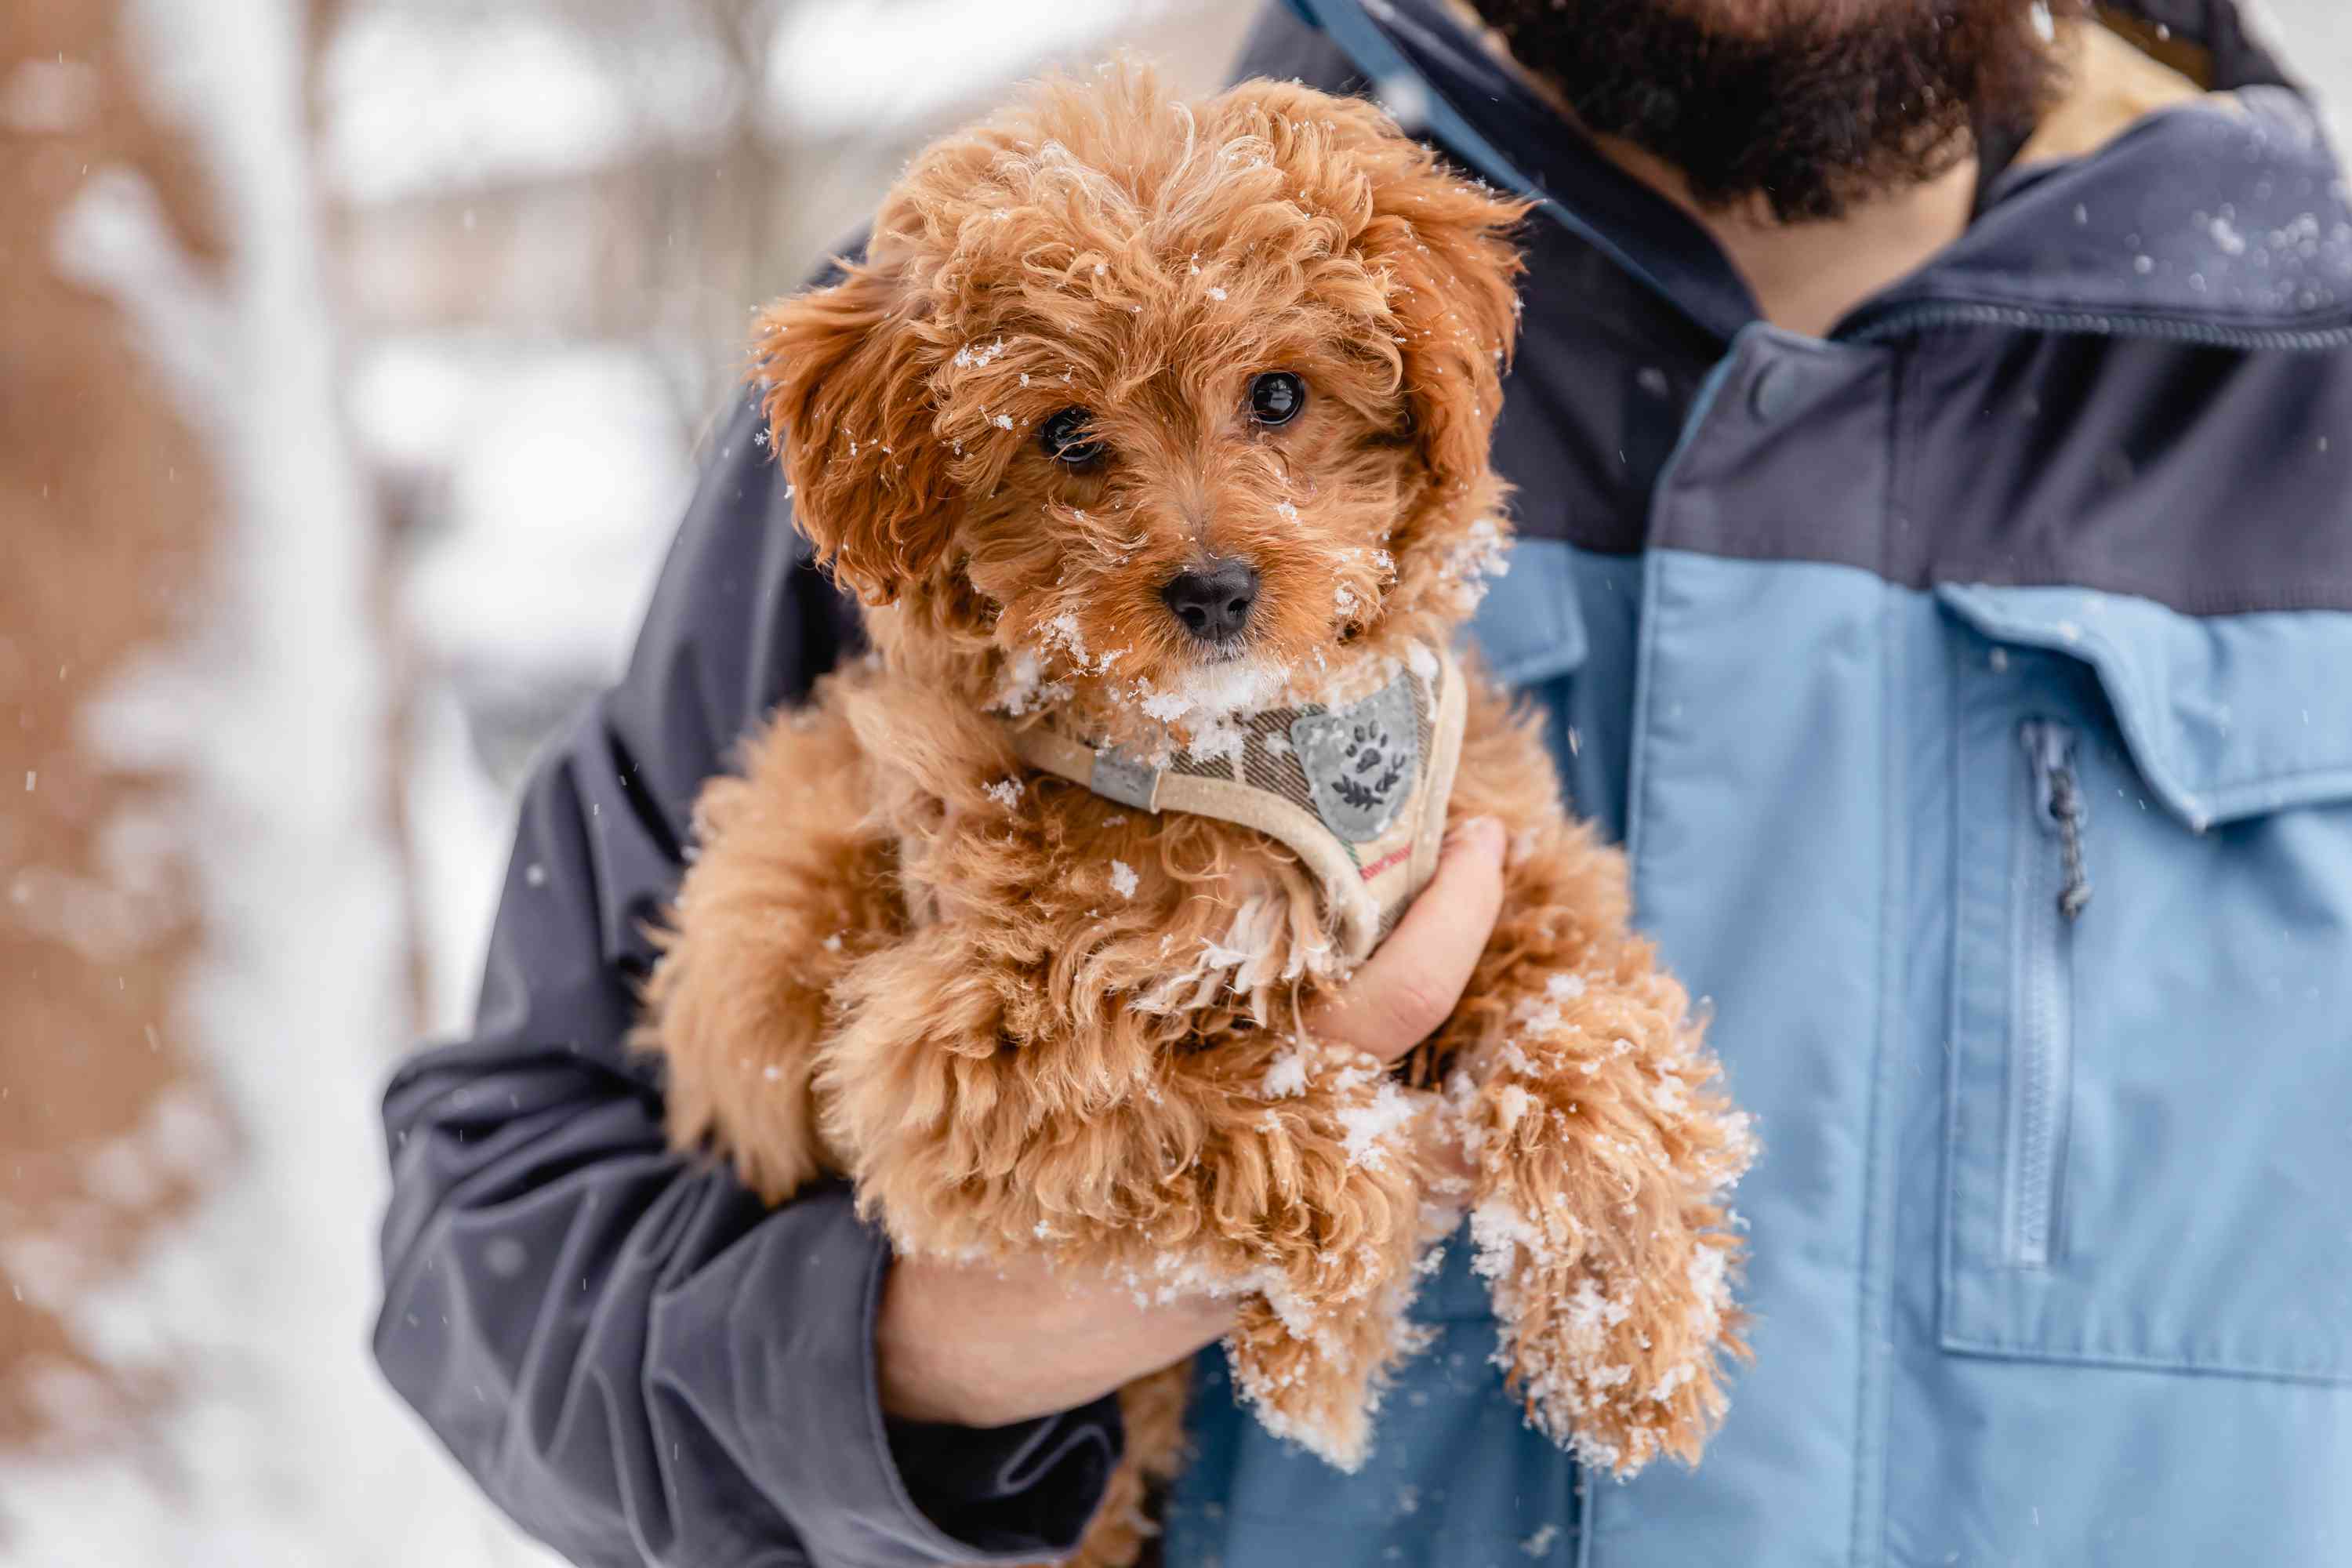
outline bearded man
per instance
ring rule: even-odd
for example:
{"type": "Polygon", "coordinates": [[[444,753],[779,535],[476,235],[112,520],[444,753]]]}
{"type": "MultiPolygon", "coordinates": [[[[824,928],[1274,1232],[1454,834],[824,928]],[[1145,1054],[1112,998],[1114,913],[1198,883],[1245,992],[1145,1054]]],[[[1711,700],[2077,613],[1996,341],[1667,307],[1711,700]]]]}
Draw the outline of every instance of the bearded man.
{"type": "MultiPolygon", "coordinates": [[[[2352,211],[2311,111],[2224,0],[1291,0],[1260,24],[1241,70],[1378,94],[1467,169],[1534,196],[1521,342],[1497,442],[1521,540],[1475,630],[1489,665],[1544,708],[1573,805],[1628,846],[1640,920],[1696,994],[1766,1152],[1743,1189],[1754,1358],[1703,1465],[1590,1486],[1503,1394],[1481,1284],[1455,1256],[1423,1294],[1433,1342],[1390,1390],[1370,1464],[1349,1477],[1283,1447],[1238,1410],[1214,1354],[1196,1373],[1191,1467],[1163,1507],[1169,1565],[2267,1563],[2343,1562],[2352,1513],[2352,211]]],[[[411,1063],[388,1099],[395,1179],[378,1353],[393,1380],[516,1519],[582,1563],[895,1565],[1040,1560],[1070,1549],[1119,1449],[1113,1387],[1216,1339],[1229,1309],[889,1258],[835,1189],[767,1214],[725,1172],[666,1153],[657,1090],[623,1055],[643,920],[676,885],[688,804],[745,725],[822,672],[848,631],[788,541],[782,486],[744,412],[689,515],[630,674],[543,767],[527,805],[475,1038],[411,1063]]],[[[1451,1007],[1496,907],[1496,849],[1462,849],[1359,980],[1356,1042],[1394,1057],[1451,1007]]]]}

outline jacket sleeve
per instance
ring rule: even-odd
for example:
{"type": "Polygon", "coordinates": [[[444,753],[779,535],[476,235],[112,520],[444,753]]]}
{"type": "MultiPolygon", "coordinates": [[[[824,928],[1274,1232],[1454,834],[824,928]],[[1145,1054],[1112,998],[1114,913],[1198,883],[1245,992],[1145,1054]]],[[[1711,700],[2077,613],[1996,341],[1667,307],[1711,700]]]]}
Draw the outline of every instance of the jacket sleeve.
{"type": "Polygon", "coordinates": [[[872,1329],[888,1257],[837,1186],[768,1212],[722,1165],[673,1152],[664,1140],[659,1069],[624,1047],[650,950],[642,931],[676,889],[694,795],[745,727],[778,702],[797,699],[856,633],[854,618],[804,557],[748,402],[722,437],[667,565],[626,678],[583,715],[539,765],[524,800],[471,1038],[417,1055],[398,1072],[384,1101],[393,1189],[381,1238],[385,1293],[373,1343],[383,1372],[489,1495],[524,1528],[580,1564],[856,1568],[1035,1560],[1069,1551],[1097,1500],[1122,1439],[1114,1402],[992,1432],[886,1423],[876,1393],[872,1329]]]}

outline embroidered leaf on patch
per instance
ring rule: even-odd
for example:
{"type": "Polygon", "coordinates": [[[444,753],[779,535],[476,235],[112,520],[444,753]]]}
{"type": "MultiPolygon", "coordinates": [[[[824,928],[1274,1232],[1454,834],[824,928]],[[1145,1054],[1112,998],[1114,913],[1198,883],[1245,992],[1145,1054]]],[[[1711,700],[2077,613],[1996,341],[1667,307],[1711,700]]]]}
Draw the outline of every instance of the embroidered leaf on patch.
{"type": "Polygon", "coordinates": [[[1420,741],[1408,675],[1401,675],[1380,692],[1345,708],[1304,715],[1294,721],[1289,733],[1319,816],[1337,836],[1349,843],[1368,843],[1391,828],[1410,795],[1420,766],[1420,741]]]}

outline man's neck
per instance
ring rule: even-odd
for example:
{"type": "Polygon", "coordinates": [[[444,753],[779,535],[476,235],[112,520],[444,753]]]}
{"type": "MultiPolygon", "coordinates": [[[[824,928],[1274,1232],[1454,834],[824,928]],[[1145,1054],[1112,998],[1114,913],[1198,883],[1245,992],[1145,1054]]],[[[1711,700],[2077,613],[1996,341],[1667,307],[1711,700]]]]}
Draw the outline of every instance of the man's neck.
{"type": "Polygon", "coordinates": [[[1853,309],[1917,268],[1959,237],[1970,220],[1979,164],[1972,154],[1932,180],[1887,192],[1853,205],[1838,218],[1793,224],[1777,221],[1761,199],[1727,208],[1706,209],[1694,201],[1680,173],[1642,150],[1609,138],[1593,138],[1599,152],[1681,208],[1714,237],[1748,285],[1765,321],[1791,331],[1823,337],[1853,309]]]}

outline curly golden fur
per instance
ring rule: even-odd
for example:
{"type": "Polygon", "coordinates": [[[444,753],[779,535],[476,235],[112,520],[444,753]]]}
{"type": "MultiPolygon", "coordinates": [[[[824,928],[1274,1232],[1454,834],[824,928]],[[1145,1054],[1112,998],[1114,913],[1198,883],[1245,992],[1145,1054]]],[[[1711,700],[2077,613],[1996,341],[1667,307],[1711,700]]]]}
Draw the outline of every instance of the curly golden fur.
{"type": "MultiPolygon", "coordinates": [[[[1292,851],[1255,830],[1192,816],[1144,814],[1019,765],[1011,733],[1035,722],[1160,753],[1197,744],[1247,705],[1301,700],[1456,634],[1496,562],[1505,490],[1487,457],[1515,318],[1517,203],[1457,178],[1368,105],[1264,80],[1194,103],[1171,102],[1148,71],[1124,68],[1043,87],[1020,108],[923,153],[884,203],[865,259],[762,316],[756,359],[801,528],[866,605],[874,650],[749,741],[740,773],[711,782],[697,810],[700,843],[649,992],[644,1043],[666,1054],[674,1138],[722,1152],[769,1201],[835,1171],[901,1253],[998,1256],[1034,1247],[1146,1291],[1220,1289],[1245,1298],[1229,1348],[1240,1388],[1267,1423],[1342,1466],[1361,1459],[1383,1377],[1414,1345],[1406,1314],[1433,1181],[1401,1128],[1390,1074],[1310,1038],[1301,1021],[1344,981],[1315,884],[1292,851]],[[1203,647],[1161,601],[1171,576],[1214,557],[1248,561],[1262,586],[1239,648],[1203,647]],[[1276,369],[1302,378],[1305,409],[1276,428],[1249,417],[1252,378],[1276,369]],[[1042,426],[1074,408],[1103,456],[1076,468],[1046,451],[1042,426]]],[[[1720,1199],[1749,1152],[1679,988],[1630,929],[1622,858],[1570,819],[1533,721],[1476,677],[1451,818],[1494,816],[1510,829],[1506,906],[1466,998],[1414,1063],[1444,1094],[1476,1169],[1472,1230],[1503,1327],[1503,1361],[1533,1420],[1594,1464],[1627,1473],[1661,1453],[1694,1459],[1722,1405],[1717,1355],[1738,1345],[1726,1280],[1738,1251],[1720,1199]]],[[[1129,1456],[1077,1562],[1132,1562],[1144,1478],[1177,1468],[1181,1373],[1130,1388],[1129,1456]]]]}

